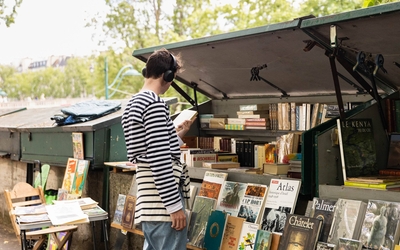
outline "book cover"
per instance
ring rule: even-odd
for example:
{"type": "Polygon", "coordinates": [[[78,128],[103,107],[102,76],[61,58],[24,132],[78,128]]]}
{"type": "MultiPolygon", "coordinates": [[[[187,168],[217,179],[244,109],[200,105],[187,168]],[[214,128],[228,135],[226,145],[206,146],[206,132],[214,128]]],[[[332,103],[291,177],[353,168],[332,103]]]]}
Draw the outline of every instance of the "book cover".
{"type": "MultiPolygon", "coordinates": [[[[48,237],[48,245],[46,250],[58,250],[58,246],[57,243],[51,234],[49,234],[48,237]]],[[[57,238],[61,241],[62,241],[64,237],[65,237],[68,232],[58,232],[60,233],[56,233],[57,238]]],[[[67,241],[63,247],[62,249],[69,249],[68,244],[69,246],[69,242],[67,241]]]]}
{"type": "Polygon", "coordinates": [[[270,250],[278,250],[281,237],[282,237],[282,233],[274,232],[272,232],[272,238],[270,250]]]}
{"type": "Polygon", "coordinates": [[[323,222],[323,226],[320,234],[319,241],[323,242],[327,242],[328,237],[329,233],[331,227],[335,209],[337,200],[335,199],[327,199],[315,197],[313,199],[312,207],[310,213],[310,217],[316,218],[322,220],[323,222]]]}
{"type": "Polygon", "coordinates": [[[78,159],[72,158],[68,158],[68,159],[65,172],[63,179],[62,185],[62,189],[69,191],[67,192],[69,193],[71,192],[72,186],[74,179],[76,168],[76,167],[78,163],[78,159]]]}
{"type": "Polygon", "coordinates": [[[258,229],[257,232],[255,241],[255,245],[254,250],[266,250],[270,249],[270,247],[272,240],[272,234],[271,232],[260,229],[258,229]]]}
{"type": "Polygon", "coordinates": [[[262,218],[260,222],[262,229],[273,232],[283,232],[286,220],[287,214],[292,214],[294,211],[300,189],[301,184],[301,180],[271,179],[266,198],[262,218]]]}
{"type": "Polygon", "coordinates": [[[320,231],[322,227],[322,221],[316,218],[307,217],[302,215],[290,214],[287,218],[281,239],[279,245],[279,250],[290,250],[299,249],[310,250],[315,249],[317,244],[320,231]]]}
{"type": "Polygon", "coordinates": [[[399,242],[400,232],[398,228],[399,224],[399,220],[400,202],[392,202],[380,200],[369,200],[362,225],[361,234],[359,239],[361,242],[364,248],[373,249],[388,249],[393,250],[395,245],[399,242]]]}
{"type": "Polygon", "coordinates": [[[222,186],[219,197],[218,198],[216,209],[230,213],[230,215],[235,216],[237,216],[239,211],[240,206],[240,202],[241,202],[243,198],[247,187],[247,183],[243,183],[230,181],[225,181],[222,186]]]}
{"type": "Polygon", "coordinates": [[[316,250],[334,250],[336,249],[336,245],[335,244],[331,244],[326,242],[317,242],[316,250]]]}
{"type": "Polygon", "coordinates": [[[358,239],[360,235],[362,220],[363,222],[367,204],[364,201],[339,198],[336,204],[334,215],[332,223],[327,242],[337,245],[339,238],[347,238],[358,239]]]}
{"type": "Polygon", "coordinates": [[[265,150],[265,163],[276,163],[276,144],[268,143],[266,143],[264,148],[265,150]]]}
{"type": "Polygon", "coordinates": [[[68,191],[64,189],[60,188],[59,187],[57,194],[57,200],[67,200],[68,196],[68,191]]]}
{"type": "Polygon", "coordinates": [[[73,158],[79,159],[82,160],[84,159],[84,154],[83,133],[79,132],[72,132],[72,136],[73,154],[73,158]]]}
{"type": "Polygon", "coordinates": [[[227,221],[227,219],[229,215],[225,212],[218,210],[213,210],[210,215],[208,219],[206,230],[204,238],[204,248],[208,250],[217,250],[221,249],[221,246],[224,232],[227,221]]]}
{"type": "Polygon", "coordinates": [[[177,128],[185,121],[187,120],[191,120],[195,119],[197,115],[197,111],[193,110],[185,109],[184,111],[183,109],[173,121],[174,126],[177,128]]]}
{"type": "Polygon", "coordinates": [[[211,211],[215,209],[216,200],[208,197],[197,196],[195,199],[191,215],[191,217],[188,229],[188,244],[196,247],[203,248],[204,244],[204,238],[207,225],[208,219],[211,213],[211,211]]]}
{"type": "Polygon", "coordinates": [[[122,216],[121,222],[121,226],[128,229],[132,229],[134,224],[135,211],[136,203],[136,197],[132,195],[128,194],[126,197],[123,211],[122,216]]]}
{"type": "Polygon", "coordinates": [[[219,194],[223,183],[226,181],[228,174],[223,172],[218,172],[206,171],[198,194],[200,196],[218,199],[219,194]]]}
{"type": "MultiPolygon", "coordinates": [[[[400,169],[400,134],[396,133],[392,133],[390,136],[389,152],[388,157],[387,168],[390,169],[400,169]]],[[[399,133],[400,132],[400,128],[398,128],[399,133]]]]}
{"type": "MultiPolygon", "coordinates": [[[[348,238],[339,238],[338,243],[338,249],[340,250],[344,249],[345,250],[360,250],[362,249],[362,245],[360,241],[348,238]]],[[[377,249],[379,248],[374,248],[377,249]]],[[[379,249],[381,249],[380,247],[379,249]]]]}
{"type": "Polygon", "coordinates": [[[343,180],[346,181],[348,177],[356,177],[377,175],[379,171],[376,160],[376,153],[375,142],[372,123],[372,119],[368,119],[348,119],[344,121],[337,119],[338,136],[342,167],[343,176],[343,180]]]}
{"type": "Polygon", "coordinates": [[[77,164],[71,189],[71,192],[69,193],[76,195],[81,196],[83,191],[86,180],[89,167],[89,161],[87,160],[78,160],[78,164],[77,164]]]}
{"type": "Polygon", "coordinates": [[[250,250],[254,249],[256,235],[258,230],[260,227],[260,225],[255,223],[245,222],[243,222],[241,233],[239,239],[238,250],[250,250]]]}
{"type": "Polygon", "coordinates": [[[113,223],[120,225],[121,225],[122,220],[122,216],[124,208],[126,196],[125,194],[119,194],[118,196],[116,205],[113,219],[113,223]]]}
{"type": "Polygon", "coordinates": [[[233,216],[229,216],[227,220],[227,224],[226,225],[225,230],[222,241],[221,249],[226,250],[233,249],[231,250],[236,250],[238,249],[239,239],[243,223],[245,219],[239,217],[233,216]]]}
{"type": "Polygon", "coordinates": [[[259,223],[261,217],[262,209],[263,208],[266,195],[268,189],[266,185],[249,183],[246,188],[244,196],[240,203],[239,211],[237,216],[243,218],[248,222],[259,223]]]}

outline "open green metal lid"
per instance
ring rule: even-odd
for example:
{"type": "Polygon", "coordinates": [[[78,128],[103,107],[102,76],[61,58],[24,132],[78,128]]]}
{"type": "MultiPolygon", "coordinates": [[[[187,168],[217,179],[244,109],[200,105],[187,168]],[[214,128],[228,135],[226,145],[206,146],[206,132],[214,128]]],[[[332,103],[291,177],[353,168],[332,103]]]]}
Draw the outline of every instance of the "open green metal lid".
{"type": "Polygon", "coordinates": [[[367,57],[366,61],[374,61],[376,55],[381,54],[385,61],[383,67],[387,73],[380,69],[376,73],[375,80],[380,93],[384,92],[388,94],[395,92],[400,84],[400,69],[395,63],[400,63],[400,3],[397,2],[324,17],[301,18],[296,20],[186,41],[143,49],[135,50],[133,56],[145,62],[153,51],[163,47],[175,54],[179,54],[184,62],[183,66],[184,70],[176,76],[178,80],[190,86],[197,85],[197,90],[213,99],[234,98],[245,98],[295,96],[336,95],[329,56],[333,51],[330,44],[330,35],[331,25],[336,25],[337,41],[337,49],[335,53],[342,61],[334,60],[339,76],[340,89],[342,94],[366,94],[360,84],[360,79],[368,84],[372,84],[367,72],[357,68],[360,76],[355,78],[352,74],[358,52],[363,51],[367,57]],[[254,69],[259,69],[258,74],[254,74],[254,69]]]}

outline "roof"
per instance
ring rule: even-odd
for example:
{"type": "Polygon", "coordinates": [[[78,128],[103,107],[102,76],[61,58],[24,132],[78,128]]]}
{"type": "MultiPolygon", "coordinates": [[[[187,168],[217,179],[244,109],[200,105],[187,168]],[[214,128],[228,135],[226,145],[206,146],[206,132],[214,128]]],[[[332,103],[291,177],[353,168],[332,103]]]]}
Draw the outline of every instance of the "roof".
{"type": "Polygon", "coordinates": [[[145,62],[153,51],[163,47],[175,54],[180,54],[184,62],[183,66],[184,70],[176,76],[178,80],[189,86],[196,85],[198,91],[214,99],[235,98],[248,98],[296,96],[335,95],[335,90],[330,61],[328,56],[333,50],[330,46],[330,25],[337,25],[337,36],[340,42],[338,53],[347,65],[343,66],[336,60],[335,65],[340,76],[339,81],[342,94],[360,94],[360,78],[370,85],[371,81],[367,74],[359,69],[359,78],[352,77],[352,67],[356,64],[356,52],[363,51],[372,58],[377,54],[382,54],[386,61],[384,68],[388,71],[387,75],[381,70],[377,71],[376,80],[380,92],[391,93],[396,91],[400,84],[400,69],[393,62],[400,62],[400,55],[398,47],[400,40],[400,30],[399,26],[400,14],[400,3],[396,2],[329,16],[316,18],[310,17],[228,33],[170,44],[135,50],[133,56],[145,62]],[[252,68],[259,68],[260,80],[251,82],[251,72],[252,68]]]}

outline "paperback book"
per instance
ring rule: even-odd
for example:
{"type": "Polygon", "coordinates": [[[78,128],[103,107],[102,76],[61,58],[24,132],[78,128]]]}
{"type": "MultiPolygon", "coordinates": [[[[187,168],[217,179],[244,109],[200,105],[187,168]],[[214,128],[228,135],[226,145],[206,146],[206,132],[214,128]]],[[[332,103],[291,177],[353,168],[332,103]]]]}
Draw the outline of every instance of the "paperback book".
{"type": "Polygon", "coordinates": [[[239,239],[239,241],[238,250],[250,250],[254,249],[255,244],[255,240],[257,232],[260,227],[260,225],[255,223],[245,222],[244,221],[239,239]]]}
{"type": "Polygon", "coordinates": [[[327,242],[328,237],[329,233],[331,227],[337,200],[335,199],[326,199],[314,197],[313,200],[313,205],[310,212],[310,217],[316,218],[322,220],[323,222],[323,226],[320,234],[319,241],[323,242],[327,242]]]}
{"type": "Polygon", "coordinates": [[[71,189],[71,194],[79,196],[79,197],[83,195],[82,194],[86,180],[89,167],[89,161],[87,160],[78,160],[78,164],[77,164],[71,189]]]}
{"type": "Polygon", "coordinates": [[[221,246],[224,232],[227,221],[227,218],[230,216],[225,212],[217,210],[213,210],[210,215],[208,219],[205,235],[204,240],[204,248],[208,250],[217,250],[221,249],[221,246]]]}
{"type": "Polygon", "coordinates": [[[78,159],[74,158],[68,158],[68,159],[64,176],[62,184],[62,188],[63,190],[67,190],[68,193],[70,193],[72,189],[72,185],[74,180],[75,173],[78,162],[78,159]]]}
{"type": "Polygon", "coordinates": [[[132,195],[128,194],[126,197],[123,211],[122,215],[121,224],[124,228],[131,229],[133,228],[135,215],[136,199],[136,197],[132,195]]]}
{"type": "Polygon", "coordinates": [[[113,223],[118,224],[116,225],[121,225],[122,220],[122,216],[124,208],[126,196],[125,194],[119,194],[117,200],[116,206],[113,219],[113,223]]]}
{"type": "Polygon", "coordinates": [[[79,159],[82,160],[84,159],[84,155],[83,138],[83,133],[79,132],[72,132],[72,136],[73,152],[73,158],[79,159]]]}
{"type": "Polygon", "coordinates": [[[244,196],[240,204],[239,211],[237,216],[243,218],[248,222],[259,223],[261,217],[262,209],[263,208],[266,195],[268,189],[266,185],[249,183],[247,186],[244,196]]]}
{"type": "Polygon", "coordinates": [[[216,209],[230,213],[230,215],[235,216],[237,216],[239,211],[240,205],[241,202],[245,194],[245,192],[247,187],[247,183],[234,182],[230,181],[225,181],[222,187],[218,200],[216,209]]]}
{"type": "Polygon", "coordinates": [[[222,242],[221,249],[226,250],[236,250],[238,249],[239,239],[243,223],[245,219],[239,217],[233,216],[228,216],[227,222],[224,233],[222,242]]]}
{"type": "Polygon", "coordinates": [[[199,191],[199,196],[207,197],[215,199],[218,199],[221,188],[221,187],[226,180],[228,175],[227,173],[222,172],[218,172],[206,171],[199,191]]]}
{"type": "Polygon", "coordinates": [[[266,250],[270,249],[271,244],[272,240],[272,234],[271,232],[260,229],[258,229],[257,232],[255,241],[255,245],[254,250],[266,250]]]}
{"type": "MultiPolygon", "coordinates": [[[[362,249],[362,245],[360,241],[358,240],[347,238],[339,238],[338,243],[338,249],[353,250],[360,250],[362,249]]],[[[378,248],[374,248],[374,249],[378,249],[378,248]]],[[[381,248],[379,248],[379,249],[383,249],[381,248]]]]}

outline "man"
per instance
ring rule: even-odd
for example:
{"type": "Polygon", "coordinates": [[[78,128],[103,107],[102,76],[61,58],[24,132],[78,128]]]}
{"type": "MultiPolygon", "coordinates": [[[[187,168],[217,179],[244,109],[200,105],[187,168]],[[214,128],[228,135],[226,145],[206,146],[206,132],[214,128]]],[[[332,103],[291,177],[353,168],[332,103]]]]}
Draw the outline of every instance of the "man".
{"type": "Polygon", "coordinates": [[[146,79],[142,89],[132,97],[123,113],[122,122],[127,149],[127,155],[130,162],[137,164],[136,179],[138,187],[135,214],[135,223],[141,223],[143,232],[145,237],[144,250],[158,250],[165,249],[186,250],[187,236],[186,216],[184,210],[184,198],[189,198],[189,187],[190,181],[187,175],[186,165],[179,162],[181,137],[188,131],[192,122],[188,120],[183,122],[177,132],[170,118],[169,108],[159,96],[165,93],[170,86],[177,72],[181,67],[179,60],[165,49],[160,49],[151,54],[142,73],[146,79]]]}

